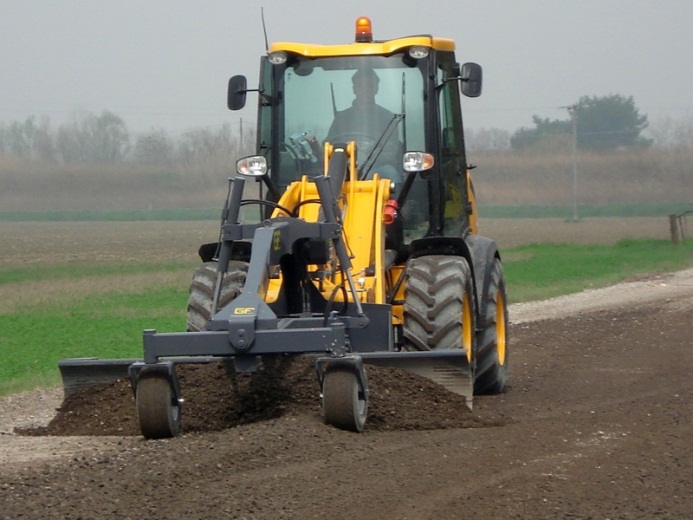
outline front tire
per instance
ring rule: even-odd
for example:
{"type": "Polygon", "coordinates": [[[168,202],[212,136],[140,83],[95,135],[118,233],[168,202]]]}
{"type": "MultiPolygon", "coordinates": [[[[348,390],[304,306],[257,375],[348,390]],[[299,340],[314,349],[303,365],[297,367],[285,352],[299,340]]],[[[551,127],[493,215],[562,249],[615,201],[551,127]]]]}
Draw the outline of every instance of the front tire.
{"type": "Polygon", "coordinates": [[[473,367],[473,355],[475,348],[475,311],[472,274],[468,263],[465,257],[432,255],[415,258],[411,260],[407,269],[407,284],[405,289],[404,320],[403,331],[406,349],[423,351],[430,350],[466,349],[469,365],[473,367]]]}
{"type": "MultiPolygon", "coordinates": [[[[212,317],[213,313],[212,309],[218,272],[218,262],[205,262],[196,269],[193,275],[187,307],[187,330],[193,332],[204,331],[207,323],[212,317]]],[[[247,274],[248,264],[240,261],[231,261],[223,278],[220,296],[217,305],[217,311],[227,305],[240,294],[244,286],[247,274]]]]}
{"type": "Polygon", "coordinates": [[[503,269],[500,259],[495,258],[492,265],[484,297],[485,304],[481,313],[481,322],[483,327],[479,333],[475,385],[475,394],[484,395],[503,393],[507,388],[509,379],[508,321],[507,300],[503,269]]]}

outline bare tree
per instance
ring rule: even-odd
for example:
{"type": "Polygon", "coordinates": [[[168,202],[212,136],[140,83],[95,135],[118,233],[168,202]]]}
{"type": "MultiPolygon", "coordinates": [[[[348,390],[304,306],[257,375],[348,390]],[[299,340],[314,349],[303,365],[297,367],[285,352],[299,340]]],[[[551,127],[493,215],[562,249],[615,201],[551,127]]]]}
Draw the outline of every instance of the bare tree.
{"type": "Polygon", "coordinates": [[[109,111],[103,111],[100,115],[88,114],[80,118],[75,117],[73,121],[59,128],[56,142],[58,150],[64,162],[99,162],[114,163],[122,161],[126,156],[129,150],[129,134],[123,119],[109,111]]]}
{"type": "Polygon", "coordinates": [[[674,119],[670,117],[664,117],[658,119],[651,123],[648,129],[648,133],[652,138],[656,147],[667,149],[693,148],[693,117],[681,119],[674,119]]]}
{"type": "Polygon", "coordinates": [[[137,135],[132,154],[135,161],[148,164],[166,164],[172,161],[175,148],[173,141],[163,129],[153,129],[148,132],[137,135]]]}
{"type": "Polygon", "coordinates": [[[465,139],[467,147],[470,151],[477,152],[497,152],[510,150],[510,132],[502,129],[494,128],[482,128],[477,130],[471,129],[466,130],[465,135],[465,139]]]}

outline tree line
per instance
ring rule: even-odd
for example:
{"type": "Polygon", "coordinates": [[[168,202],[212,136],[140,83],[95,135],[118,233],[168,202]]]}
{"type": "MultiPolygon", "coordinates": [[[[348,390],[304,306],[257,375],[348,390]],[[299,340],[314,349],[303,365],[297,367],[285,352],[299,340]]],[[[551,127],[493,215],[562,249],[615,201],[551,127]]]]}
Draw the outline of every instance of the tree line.
{"type": "Polygon", "coordinates": [[[552,120],[534,115],[532,119],[533,126],[520,128],[513,133],[493,128],[467,131],[468,146],[479,151],[490,151],[555,150],[561,148],[569,148],[574,143],[577,149],[586,151],[605,152],[627,148],[647,148],[653,146],[666,149],[693,147],[693,119],[677,121],[669,118],[658,121],[656,125],[651,125],[646,115],[641,115],[632,97],[612,94],[607,96],[584,96],[572,105],[565,106],[566,118],[552,120]],[[651,137],[643,135],[646,129],[651,137]]]}
{"type": "MultiPolygon", "coordinates": [[[[54,128],[48,117],[29,117],[24,120],[0,124],[0,154],[49,163],[132,163],[165,165],[174,163],[186,165],[203,163],[215,159],[233,160],[251,151],[241,149],[241,137],[228,123],[216,128],[198,128],[189,130],[175,138],[162,129],[152,129],[144,133],[131,134],[123,118],[105,109],[100,115],[90,113],[76,116],[69,122],[54,128]]],[[[482,152],[567,149],[573,144],[581,150],[602,152],[625,148],[646,148],[654,145],[661,148],[693,147],[693,118],[686,121],[662,120],[652,128],[646,115],[641,115],[632,98],[613,94],[605,97],[583,96],[575,103],[566,107],[566,118],[553,120],[532,116],[533,127],[521,127],[513,133],[497,128],[467,129],[467,146],[470,151],[482,152]],[[647,128],[651,137],[642,135],[647,128]]],[[[243,140],[251,144],[255,139],[250,135],[243,140]]]]}
{"type": "MultiPolygon", "coordinates": [[[[0,123],[0,154],[39,162],[68,164],[75,163],[105,163],[115,164],[129,162],[141,164],[157,164],[162,165],[178,162],[189,164],[206,161],[221,155],[236,157],[241,153],[240,136],[234,134],[230,125],[225,124],[215,128],[197,128],[188,130],[175,139],[163,129],[152,129],[146,132],[132,134],[122,118],[110,111],[105,110],[99,114],[90,113],[76,116],[70,122],[54,127],[48,117],[29,116],[23,121],[0,123]]],[[[245,139],[252,143],[252,136],[245,139]]]]}

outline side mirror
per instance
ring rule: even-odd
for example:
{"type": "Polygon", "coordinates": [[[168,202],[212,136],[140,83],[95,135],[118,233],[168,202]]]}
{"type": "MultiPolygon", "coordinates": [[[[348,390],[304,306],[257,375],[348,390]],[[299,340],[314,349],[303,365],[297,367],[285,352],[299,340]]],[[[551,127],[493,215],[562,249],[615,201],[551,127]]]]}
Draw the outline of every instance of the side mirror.
{"type": "Polygon", "coordinates": [[[237,75],[230,78],[228,88],[227,105],[230,110],[238,110],[243,108],[246,102],[247,82],[246,77],[242,75],[237,75]]]}
{"type": "Polygon", "coordinates": [[[482,68],[478,64],[469,62],[462,65],[461,72],[461,91],[465,96],[474,98],[480,96],[482,88],[482,68]]]}

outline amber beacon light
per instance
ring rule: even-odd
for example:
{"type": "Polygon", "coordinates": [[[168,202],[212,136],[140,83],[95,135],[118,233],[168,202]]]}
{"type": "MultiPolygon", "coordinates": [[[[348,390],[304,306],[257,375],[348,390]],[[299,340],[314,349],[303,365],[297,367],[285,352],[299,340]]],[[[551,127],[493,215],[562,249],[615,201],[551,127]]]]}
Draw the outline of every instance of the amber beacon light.
{"type": "Polygon", "coordinates": [[[356,20],[355,41],[358,42],[372,42],[373,40],[371,20],[367,17],[360,17],[356,20]]]}

